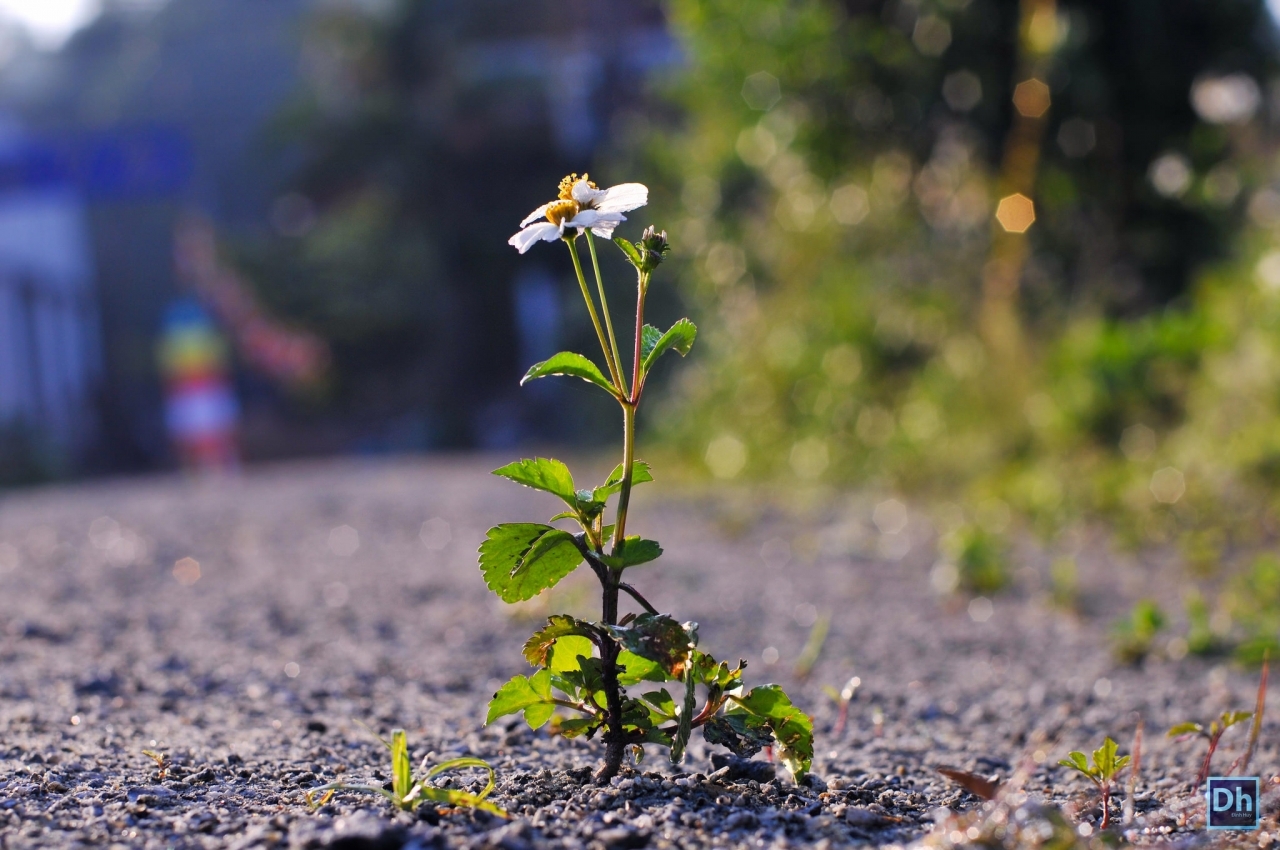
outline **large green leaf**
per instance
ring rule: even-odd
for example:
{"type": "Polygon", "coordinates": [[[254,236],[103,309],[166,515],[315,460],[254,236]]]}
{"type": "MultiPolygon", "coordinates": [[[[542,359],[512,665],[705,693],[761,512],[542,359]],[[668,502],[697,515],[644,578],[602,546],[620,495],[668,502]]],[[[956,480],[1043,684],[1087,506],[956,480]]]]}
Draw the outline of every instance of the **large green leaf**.
{"type": "Polygon", "coordinates": [[[576,635],[566,635],[557,639],[549,653],[548,660],[550,669],[557,673],[566,673],[580,670],[582,659],[593,657],[594,644],[590,639],[576,635]]]}
{"type": "Polygon", "coordinates": [[[597,385],[616,397],[620,393],[594,363],[583,355],[571,352],[560,352],[548,359],[532,366],[521,380],[521,385],[532,379],[553,375],[557,375],[577,377],[597,385]]]}
{"type": "Polygon", "coordinates": [[[625,687],[642,681],[665,682],[672,679],[658,662],[640,656],[628,651],[624,650],[618,654],[617,663],[620,668],[618,676],[619,684],[625,687]]]}
{"type": "Polygon", "coordinates": [[[798,780],[810,769],[814,753],[812,720],[792,704],[788,696],[779,686],[770,684],[754,688],[736,701],[743,710],[763,720],[773,733],[777,746],[777,756],[798,780]]]}
{"type": "Polygon", "coordinates": [[[694,634],[668,615],[642,614],[626,626],[609,626],[610,631],[626,651],[654,662],[672,679],[681,678],[685,670],[690,667],[690,657],[695,645],[694,634]]]}
{"type": "Polygon", "coordinates": [[[552,615],[548,620],[548,624],[530,637],[523,647],[524,658],[534,667],[545,666],[548,662],[548,654],[558,639],[566,636],[573,635],[590,638],[593,634],[586,622],[567,615],[552,615]]]}
{"type": "Polygon", "coordinates": [[[503,716],[520,712],[532,706],[549,703],[551,698],[550,682],[552,674],[547,670],[542,670],[530,677],[517,675],[504,684],[494,695],[489,704],[486,720],[486,725],[503,716]]]}
{"type": "Polygon", "coordinates": [[[563,462],[549,458],[532,458],[514,462],[497,469],[492,473],[528,487],[550,493],[559,497],[572,507],[576,507],[578,501],[571,472],[563,462]]]}
{"type": "Polygon", "coordinates": [[[655,541],[641,538],[637,536],[629,536],[623,540],[616,553],[599,559],[610,567],[621,569],[646,563],[656,559],[662,554],[662,547],[655,541]]]}
{"type": "MultiPolygon", "coordinates": [[[[682,356],[687,355],[695,341],[697,330],[695,325],[687,319],[682,318],[663,334],[653,345],[652,349],[642,357],[642,371],[647,374],[654,364],[667,350],[672,349],[682,356]]],[[[642,351],[644,341],[642,336],[642,351]]]]}
{"type": "Polygon", "coordinates": [[[479,550],[479,563],[486,585],[504,601],[510,603],[526,600],[551,587],[577,567],[584,560],[572,534],[551,526],[534,523],[508,523],[490,528],[479,550]]]}
{"type": "MultiPolygon", "coordinates": [[[[604,502],[609,496],[619,492],[622,486],[623,465],[619,464],[610,474],[604,484],[594,490],[592,494],[593,501],[604,502]]],[[[653,481],[650,464],[641,460],[635,460],[632,465],[632,485],[653,481]]]]}

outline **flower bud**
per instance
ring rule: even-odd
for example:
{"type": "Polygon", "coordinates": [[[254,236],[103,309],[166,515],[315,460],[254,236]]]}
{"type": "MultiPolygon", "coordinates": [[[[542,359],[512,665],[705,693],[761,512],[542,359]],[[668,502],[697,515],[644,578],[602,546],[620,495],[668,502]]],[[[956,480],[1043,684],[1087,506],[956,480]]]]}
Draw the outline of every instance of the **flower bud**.
{"type": "Polygon", "coordinates": [[[637,247],[640,251],[644,271],[651,271],[661,264],[670,249],[666,231],[658,233],[652,224],[643,232],[641,240],[637,243],[637,247]]]}

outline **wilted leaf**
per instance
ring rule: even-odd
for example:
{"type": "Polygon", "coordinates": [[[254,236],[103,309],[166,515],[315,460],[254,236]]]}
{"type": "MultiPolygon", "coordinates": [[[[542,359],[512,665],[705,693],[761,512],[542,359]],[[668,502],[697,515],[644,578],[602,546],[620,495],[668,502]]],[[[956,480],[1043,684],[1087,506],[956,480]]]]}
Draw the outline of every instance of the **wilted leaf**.
{"type": "Polygon", "coordinates": [[[548,653],[558,638],[570,635],[575,635],[589,638],[592,634],[586,622],[567,615],[553,615],[548,620],[548,624],[530,637],[523,646],[524,657],[534,667],[546,666],[548,653]]]}
{"type": "Polygon", "coordinates": [[[940,766],[936,768],[937,772],[959,785],[967,791],[985,800],[993,800],[999,792],[1001,783],[978,774],[947,766],[940,766]]]}
{"type": "Polygon", "coordinates": [[[714,717],[703,726],[703,736],[708,743],[724,746],[739,757],[748,758],[774,742],[772,731],[764,720],[753,715],[743,713],[731,714],[714,717]]]}
{"type": "Polygon", "coordinates": [[[689,664],[690,654],[694,646],[693,638],[683,626],[668,615],[639,615],[629,626],[610,626],[610,632],[628,652],[655,662],[672,678],[680,678],[689,664]]]}

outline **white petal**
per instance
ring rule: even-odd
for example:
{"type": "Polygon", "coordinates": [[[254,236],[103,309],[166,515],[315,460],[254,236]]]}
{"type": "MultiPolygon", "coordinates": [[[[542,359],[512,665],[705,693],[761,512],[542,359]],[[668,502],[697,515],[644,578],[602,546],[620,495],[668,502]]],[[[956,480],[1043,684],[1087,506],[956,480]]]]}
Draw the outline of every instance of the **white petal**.
{"type": "Polygon", "coordinates": [[[611,231],[619,223],[626,220],[622,213],[612,212],[602,212],[590,209],[583,209],[573,219],[564,223],[564,227],[591,229],[595,233],[597,227],[607,228],[611,231]]]}
{"type": "Polygon", "coordinates": [[[603,212],[623,212],[633,210],[647,204],[648,196],[648,188],[642,184],[636,183],[627,183],[615,186],[605,190],[602,197],[596,202],[595,208],[603,212]]]}
{"type": "Polygon", "coordinates": [[[522,228],[534,221],[545,216],[547,209],[552,205],[549,203],[541,206],[527,216],[520,224],[522,228]]]}
{"type": "Polygon", "coordinates": [[[522,254],[528,251],[530,247],[538,241],[553,241],[560,237],[561,229],[556,225],[546,221],[526,227],[511,237],[508,242],[522,254]]]}
{"type": "Polygon", "coordinates": [[[593,234],[604,239],[610,239],[616,227],[619,222],[610,221],[606,221],[598,224],[590,229],[593,234]]]}
{"type": "Polygon", "coordinates": [[[583,206],[595,206],[597,201],[605,194],[605,190],[593,189],[586,181],[580,180],[573,184],[571,191],[573,199],[583,206]]]}

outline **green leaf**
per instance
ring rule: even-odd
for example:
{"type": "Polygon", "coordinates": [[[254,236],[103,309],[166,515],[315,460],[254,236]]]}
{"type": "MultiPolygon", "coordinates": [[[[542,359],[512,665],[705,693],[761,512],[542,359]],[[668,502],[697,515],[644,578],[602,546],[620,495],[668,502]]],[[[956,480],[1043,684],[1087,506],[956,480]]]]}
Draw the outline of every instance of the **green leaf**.
{"type": "Polygon", "coordinates": [[[577,507],[578,501],[571,472],[564,463],[556,459],[535,457],[514,462],[493,471],[494,474],[531,488],[547,492],[557,496],[573,507],[577,507]]]}
{"type": "Polygon", "coordinates": [[[536,730],[544,725],[550,720],[554,713],[555,709],[555,705],[550,703],[540,703],[529,706],[524,709],[524,717],[527,723],[531,728],[536,730]]]}
{"type": "Polygon", "coordinates": [[[560,720],[558,724],[557,730],[563,737],[570,738],[578,737],[585,734],[590,735],[603,723],[603,718],[579,717],[560,720]]]}
{"type": "Polygon", "coordinates": [[[574,635],[567,635],[557,639],[549,654],[549,665],[551,670],[558,673],[573,672],[580,670],[581,664],[580,659],[593,657],[594,644],[591,640],[585,637],[574,635]]]}
{"type": "Polygon", "coordinates": [[[692,668],[685,671],[684,679],[685,683],[685,693],[676,731],[673,737],[670,752],[670,762],[674,765],[681,764],[691,733],[693,716],[696,709],[696,681],[692,668]]]}
{"type": "Polygon", "coordinates": [[[543,669],[532,677],[517,675],[502,686],[494,695],[489,704],[486,720],[486,725],[503,716],[523,711],[530,706],[549,701],[550,697],[550,672],[543,669]]]}
{"type": "Polygon", "coordinates": [[[1074,751],[1069,754],[1067,759],[1060,760],[1058,764],[1062,766],[1074,769],[1088,776],[1093,776],[1089,766],[1087,758],[1083,752],[1078,751],[1074,751]]]}
{"type": "Polygon", "coordinates": [[[662,549],[658,542],[633,535],[625,538],[614,554],[602,557],[601,561],[612,568],[621,569],[646,563],[657,559],[662,553],[662,549]]]}
{"type": "MultiPolygon", "coordinates": [[[[623,472],[623,465],[619,464],[610,474],[605,483],[593,491],[592,498],[597,502],[604,502],[609,496],[621,491],[623,472]]],[[[632,485],[653,481],[650,464],[641,460],[635,460],[632,465],[632,485]]]]}
{"type": "Polygon", "coordinates": [[[703,726],[703,736],[708,743],[722,745],[739,757],[748,758],[773,743],[773,734],[766,722],[762,719],[746,713],[730,713],[725,715],[714,717],[703,726]]]}
{"type": "Polygon", "coordinates": [[[653,661],[672,679],[681,678],[689,663],[696,640],[691,632],[668,615],[639,615],[629,626],[608,626],[610,632],[628,652],[653,661]]]}
{"type": "Polygon", "coordinates": [[[651,351],[644,355],[642,361],[642,371],[647,374],[651,369],[654,363],[669,349],[673,349],[682,356],[688,355],[696,337],[697,329],[695,325],[687,319],[680,319],[655,342],[651,351]]]}
{"type": "Polygon", "coordinates": [[[521,380],[521,385],[532,379],[553,375],[577,377],[597,385],[615,397],[619,396],[619,392],[592,361],[580,354],[569,352],[560,352],[548,359],[532,366],[521,380]]]}
{"type": "Polygon", "coordinates": [[[641,362],[643,364],[663,336],[663,332],[657,328],[649,324],[645,324],[642,329],[641,338],[641,362]]]}
{"type": "Polygon", "coordinates": [[[621,669],[618,676],[619,684],[625,686],[634,685],[641,681],[664,682],[669,681],[673,678],[667,674],[659,663],[624,650],[618,654],[617,663],[621,669]]]}
{"type": "Polygon", "coordinates": [[[614,237],[612,240],[626,256],[628,262],[636,268],[640,269],[643,261],[640,253],[634,244],[622,237],[614,237]]]}
{"type": "Polygon", "coordinates": [[[754,688],[744,696],[735,700],[742,709],[764,720],[772,732],[777,743],[777,756],[798,780],[810,769],[814,753],[812,720],[792,704],[785,692],[778,685],[765,685],[754,688]]]}
{"type": "Polygon", "coordinates": [[[406,800],[414,784],[412,776],[412,768],[408,753],[407,738],[404,729],[397,729],[392,732],[390,747],[392,763],[393,793],[401,800],[406,800]]]}
{"type": "Polygon", "coordinates": [[[1108,736],[1104,740],[1103,745],[1092,753],[1094,767],[1099,778],[1106,780],[1110,778],[1116,770],[1115,763],[1117,748],[1116,742],[1108,736]]]}
{"type": "Polygon", "coordinates": [[[1235,712],[1225,712],[1221,717],[1222,727],[1224,731],[1234,725],[1252,717],[1252,712],[1233,711],[1235,712]]]}
{"type": "Polygon", "coordinates": [[[548,525],[532,523],[507,523],[489,529],[479,551],[479,563],[486,585],[504,601],[510,603],[526,600],[551,587],[582,563],[582,555],[572,534],[548,525]]]}
{"type": "Polygon", "coordinates": [[[665,688],[655,692],[650,692],[642,695],[642,699],[652,705],[663,718],[668,719],[674,719],[676,715],[674,700],[669,692],[665,688]]]}
{"type": "Polygon", "coordinates": [[[1176,737],[1188,734],[1204,734],[1204,729],[1202,725],[1194,722],[1185,722],[1176,725],[1170,728],[1167,733],[1167,737],[1176,737]]]}
{"type": "Polygon", "coordinates": [[[558,638],[570,635],[575,635],[588,638],[593,634],[586,622],[567,615],[552,615],[548,620],[548,624],[530,637],[523,646],[523,654],[530,665],[537,667],[546,665],[549,652],[558,638]]]}

